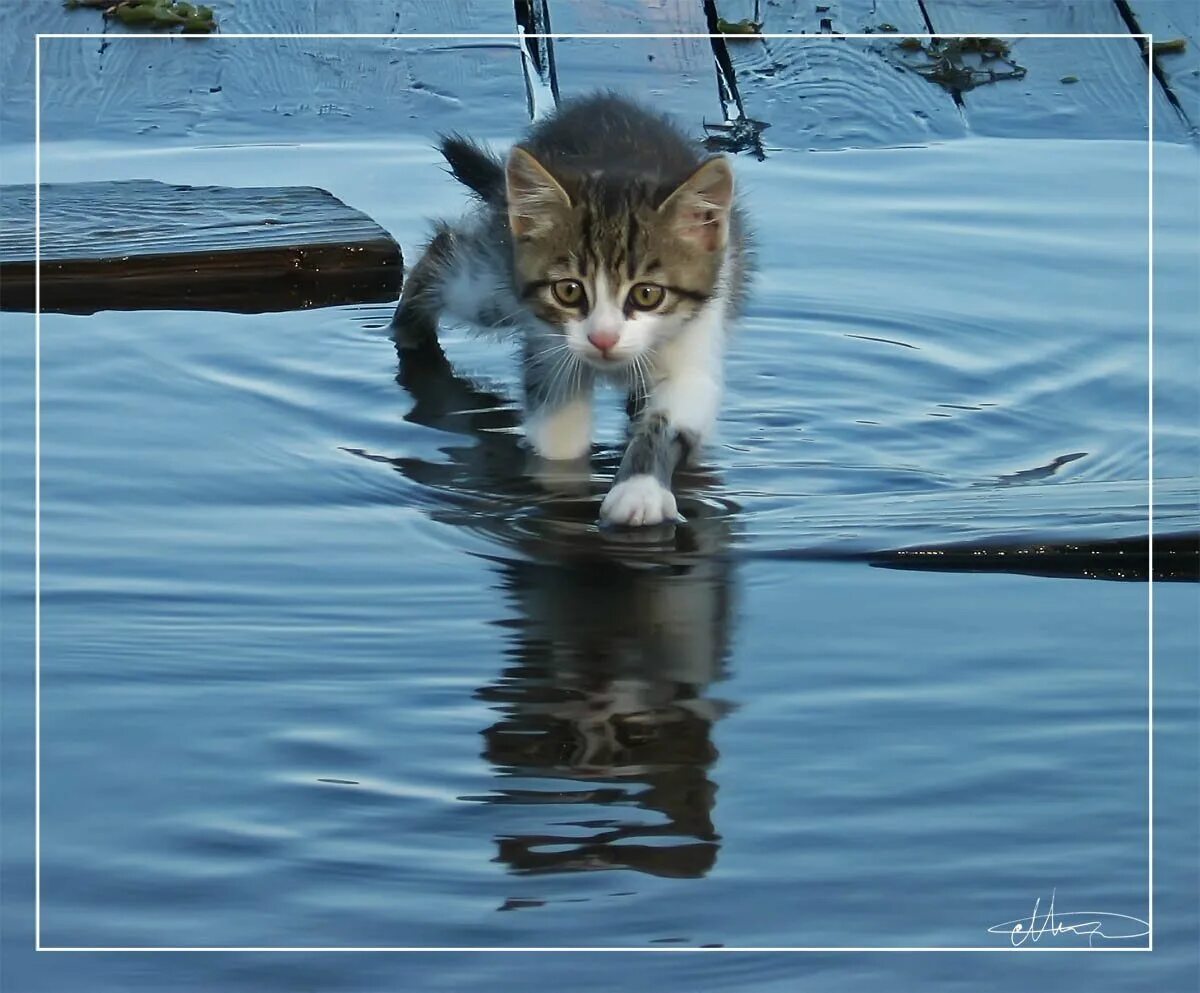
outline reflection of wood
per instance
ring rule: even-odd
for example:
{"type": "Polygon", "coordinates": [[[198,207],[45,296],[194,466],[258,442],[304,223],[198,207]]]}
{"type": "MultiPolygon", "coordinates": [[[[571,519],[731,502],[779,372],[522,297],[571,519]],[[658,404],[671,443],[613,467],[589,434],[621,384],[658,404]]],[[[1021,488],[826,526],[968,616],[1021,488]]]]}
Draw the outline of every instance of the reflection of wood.
{"type": "MultiPolygon", "coordinates": [[[[1012,58],[1028,70],[1024,79],[977,87],[962,97],[968,122],[973,131],[990,136],[1019,137],[1102,138],[1145,140],[1148,133],[1148,70],[1135,38],[1082,38],[1018,39],[1012,41],[1012,58]],[[1075,76],[1078,82],[1062,83],[1063,76],[1075,76]]],[[[926,0],[925,6],[935,32],[1004,33],[1128,34],[1130,29],[1114,3],[1089,0],[1038,0],[1020,5],[997,4],[988,0],[926,0]]],[[[1154,87],[1156,139],[1179,140],[1184,136],[1176,113],[1158,86],[1154,87]]]]}
{"type": "MultiPolygon", "coordinates": [[[[395,242],[375,221],[324,191],[312,188],[266,188],[191,187],[144,181],[42,185],[42,310],[87,313],[102,309],[199,309],[256,312],[396,298],[401,278],[401,255],[395,242]]],[[[4,187],[0,261],[4,310],[31,310],[34,303],[34,187],[4,187]]]]}

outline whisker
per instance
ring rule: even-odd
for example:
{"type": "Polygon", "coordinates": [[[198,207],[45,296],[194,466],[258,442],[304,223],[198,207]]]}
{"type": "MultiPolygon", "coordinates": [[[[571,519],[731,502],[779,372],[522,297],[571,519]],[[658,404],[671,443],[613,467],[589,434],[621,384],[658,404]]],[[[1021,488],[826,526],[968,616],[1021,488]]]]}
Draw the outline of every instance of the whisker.
{"type": "Polygon", "coordinates": [[[547,391],[548,395],[561,397],[562,393],[559,392],[566,383],[568,377],[574,373],[576,360],[573,354],[568,349],[559,360],[555,367],[555,374],[547,391]]]}
{"type": "Polygon", "coordinates": [[[540,364],[544,364],[546,360],[553,356],[559,355],[569,349],[569,344],[564,342],[541,350],[531,355],[523,355],[521,358],[522,363],[528,367],[530,367],[540,364]]]}

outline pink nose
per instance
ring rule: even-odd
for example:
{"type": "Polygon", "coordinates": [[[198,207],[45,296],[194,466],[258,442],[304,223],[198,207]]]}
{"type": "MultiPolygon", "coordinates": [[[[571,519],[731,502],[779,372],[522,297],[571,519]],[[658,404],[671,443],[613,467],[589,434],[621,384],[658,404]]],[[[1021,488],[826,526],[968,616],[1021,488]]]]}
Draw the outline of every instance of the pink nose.
{"type": "Polygon", "coordinates": [[[618,332],[611,330],[599,330],[593,332],[588,335],[588,341],[602,353],[606,353],[617,344],[619,337],[618,332]]]}

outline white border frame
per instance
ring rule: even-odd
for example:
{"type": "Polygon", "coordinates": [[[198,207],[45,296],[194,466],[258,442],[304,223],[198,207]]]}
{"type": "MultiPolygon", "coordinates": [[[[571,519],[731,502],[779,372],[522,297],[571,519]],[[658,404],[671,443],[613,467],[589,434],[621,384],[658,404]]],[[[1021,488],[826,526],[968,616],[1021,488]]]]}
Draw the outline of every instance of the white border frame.
{"type": "MultiPolygon", "coordinates": [[[[1146,141],[1147,247],[1147,578],[1147,834],[1147,938],[1145,946],[969,945],[935,946],[742,946],[702,947],[685,945],[659,946],[414,946],[190,945],[181,947],[42,945],[42,38],[95,39],[91,31],[36,35],[34,58],[34,487],[34,950],[42,952],[649,952],[1030,952],[1149,952],[1154,950],[1154,81],[1153,34],[999,34],[1009,38],[1140,38],[1146,47],[1146,101],[1148,128],[1146,141]]],[[[327,34],[320,32],[281,32],[269,34],[214,34],[205,38],[303,38],[393,41],[403,38],[430,41],[439,38],[477,38],[482,41],[523,41],[529,38],[606,38],[621,41],[639,38],[720,38],[726,35],[647,32],[632,34],[562,34],[556,31],[543,34],[516,32],[505,34],[327,34]]],[[[802,35],[766,33],[761,38],[887,38],[887,34],[842,34],[802,35]]],[[[992,34],[915,34],[901,30],[895,37],[918,38],[991,38],[992,34]]],[[[150,38],[157,41],[194,40],[193,36],[174,34],[134,34],[105,36],[108,38],[150,38]]]]}

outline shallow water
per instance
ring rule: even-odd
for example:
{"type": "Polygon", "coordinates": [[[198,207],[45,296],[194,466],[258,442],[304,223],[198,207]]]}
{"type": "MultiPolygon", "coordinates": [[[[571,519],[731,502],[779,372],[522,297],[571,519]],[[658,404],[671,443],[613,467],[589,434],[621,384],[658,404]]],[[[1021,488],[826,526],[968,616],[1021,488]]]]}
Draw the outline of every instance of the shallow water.
{"type": "MultiPolygon", "coordinates": [[[[42,942],[68,946],[1003,946],[988,930],[1057,893],[1057,907],[1147,917],[1147,588],[1141,584],[897,572],[805,558],[971,538],[1109,538],[1147,533],[1146,153],[1139,143],[963,140],[949,145],[738,160],[759,242],[759,284],[733,346],[721,440],[684,484],[685,525],[666,535],[601,534],[593,518],[617,461],[622,426],[611,396],[589,481],[531,479],[515,425],[512,351],[450,328],[445,344],[456,370],[398,370],[384,305],[265,315],[140,312],[42,316],[42,942]]],[[[312,145],[293,155],[266,148],[129,150],[56,142],[43,159],[43,180],[140,177],[324,186],[392,230],[413,262],[428,217],[461,209],[462,198],[422,144],[312,145]]],[[[1128,956],[1105,957],[1110,988],[1183,989],[1195,973],[1195,869],[1186,839],[1195,823],[1195,587],[1157,587],[1160,790],[1155,972],[1128,956]]],[[[1164,212],[1157,231],[1155,527],[1164,533],[1198,526],[1192,216],[1164,212]]],[[[32,320],[4,314],[6,583],[12,617],[30,613],[32,320]]],[[[714,959],[645,965],[647,981],[693,989],[786,989],[813,960],[714,959]]],[[[295,988],[300,962],[204,958],[194,988],[295,988]]],[[[396,966],[346,959],[303,964],[327,988],[374,987],[396,966]]],[[[486,958],[405,963],[412,976],[454,988],[494,973],[486,958]]],[[[1163,202],[1194,191],[1195,151],[1163,146],[1156,177],[1163,202]]],[[[168,988],[133,966],[107,960],[94,988],[168,988]]],[[[520,978],[579,984],[562,958],[507,961],[520,978]]],[[[864,959],[825,988],[863,988],[884,966],[864,959]]],[[[27,710],[4,732],[19,756],[29,756],[27,710]]],[[[11,878],[29,879],[29,852],[6,850],[11,878]]],[[[8,700],[28,700],[28,684],[6,669],[8,700]]],[[[1068,957],[1048,956],[1038,976],[1062,979],[1068,957]]],[[[928,979],[941,967],[888,964],[928,979]]],[[[69,979],[78,959],[47,965],[69,979]]],[[[24,627],[6,649],[29,651],[24,627]]]]}

